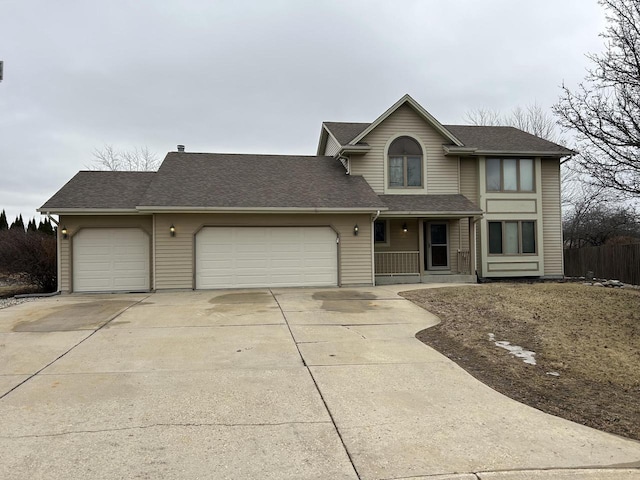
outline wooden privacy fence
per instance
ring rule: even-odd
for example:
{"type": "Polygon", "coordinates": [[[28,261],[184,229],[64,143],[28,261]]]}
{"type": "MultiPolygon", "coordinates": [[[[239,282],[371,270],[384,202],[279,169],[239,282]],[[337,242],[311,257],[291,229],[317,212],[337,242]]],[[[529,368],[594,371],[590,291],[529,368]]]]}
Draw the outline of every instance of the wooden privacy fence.
{"type": "Polygon", "coordinates": [[[616,279],[626,283],[640,285],[640,244],[630,244],[628,245],[618,245],[569,249],[564,249],[564,261],[565,275],[577,277],[584,276],[588,271],[592,271],[597,278],[616,279]]]}

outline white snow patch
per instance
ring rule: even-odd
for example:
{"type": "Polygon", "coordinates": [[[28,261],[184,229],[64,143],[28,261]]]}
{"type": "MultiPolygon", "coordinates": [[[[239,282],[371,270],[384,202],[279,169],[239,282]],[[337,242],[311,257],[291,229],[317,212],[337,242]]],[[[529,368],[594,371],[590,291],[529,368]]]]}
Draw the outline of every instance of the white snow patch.
{"type": "Polygon", "coordinates": [[[514,345],[507,341],[495,341],[495,336],[493,333],[489,333],[488,336],[490,341],[492,341],[495,345],[499,347],[507,350],[512,355],[523,360],[523,362],[532,365],[536,365],[535,352],[527,350],[520,346],[514,345]]]}

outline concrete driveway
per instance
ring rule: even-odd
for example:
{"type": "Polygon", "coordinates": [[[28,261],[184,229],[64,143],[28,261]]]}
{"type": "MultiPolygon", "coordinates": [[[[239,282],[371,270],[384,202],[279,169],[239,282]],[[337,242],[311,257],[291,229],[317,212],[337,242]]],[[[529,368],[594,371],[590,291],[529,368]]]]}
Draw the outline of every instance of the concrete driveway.
{"type": "Polygon", "coordinates": [[[416,332],[438,322],[434,316],[396,295],[407,286],[351,289],[212,291],[125,295],[58,296],[0,310],[0,478],[23,479],[48,478],[377,479],[489,479],[594,478],[640,479],[640,444],[541,413],[496,393],[414,338],[416,332]]]}

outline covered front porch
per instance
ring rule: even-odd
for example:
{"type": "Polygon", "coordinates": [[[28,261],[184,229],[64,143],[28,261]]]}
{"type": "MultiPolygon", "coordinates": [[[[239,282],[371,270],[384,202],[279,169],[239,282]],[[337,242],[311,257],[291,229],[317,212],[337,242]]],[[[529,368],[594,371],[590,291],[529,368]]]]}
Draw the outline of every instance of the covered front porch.
{"type": "Polygon", "coordinates": [[[389,209],[374,220],[374,268],[376,284],[409,283],[476,282],[476,224],[483,214],[482,210],[462,194],[438,195],[406,195],[387,194],[379,196],[389,209]]]}
{"type": "Polygon", "coordinates": [[[476,224],[472,216],[460,218],[433,217],[380,217],[374,223],[374,264],[376,284],[414,283],[418,282],[425,283],[435,282],[440,283],[476,283],[475,236],[476,224]]]}

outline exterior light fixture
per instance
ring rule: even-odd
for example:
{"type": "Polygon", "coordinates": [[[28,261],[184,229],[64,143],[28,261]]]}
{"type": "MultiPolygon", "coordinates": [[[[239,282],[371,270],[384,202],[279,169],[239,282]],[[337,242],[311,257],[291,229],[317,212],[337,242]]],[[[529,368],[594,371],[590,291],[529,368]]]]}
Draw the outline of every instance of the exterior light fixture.
{"type": "Polygon", "coordinates": [[[402,229],[405,234],[408,230],[407,223],[405,223],[407,222],[403,223],[402,228],[402,229]]]}
{"type": "Polygon", "coordinates": [[[169,229],[171,237],[175,237],[175,234],[176,230],[174,225],[172,223],[169,229]]]}
{"type": "Polygon", "coordinates": [[[357,236],[359,232],[359,228],[357,224],[354,227],[354,236],[357,236]]]}
{"type": "Polygon", "coordinates": [[[63,226],[61,232],[63,240],[68,238],[68,232],[66,226],[63,226]]]}

